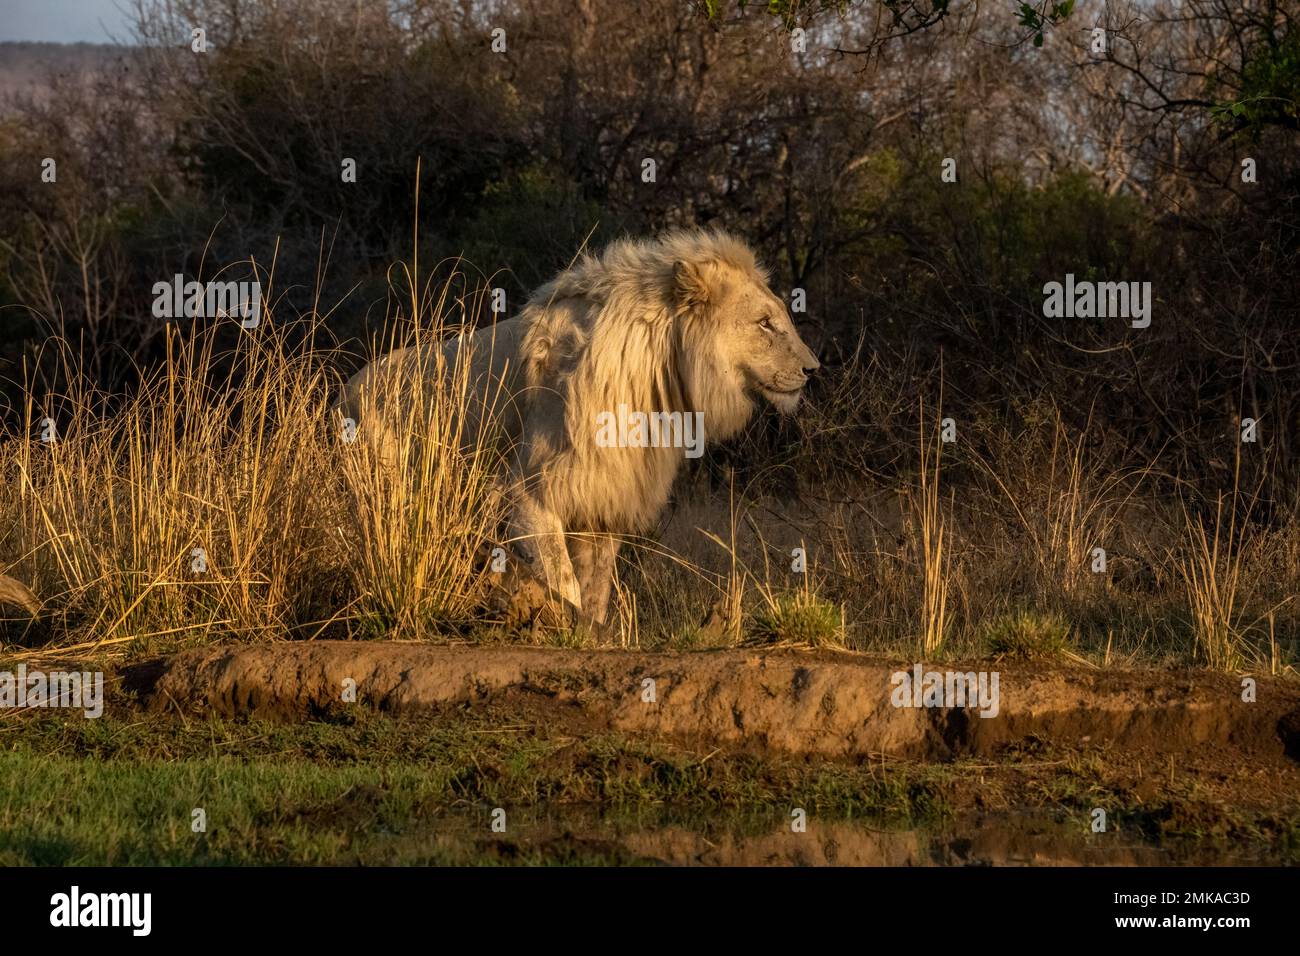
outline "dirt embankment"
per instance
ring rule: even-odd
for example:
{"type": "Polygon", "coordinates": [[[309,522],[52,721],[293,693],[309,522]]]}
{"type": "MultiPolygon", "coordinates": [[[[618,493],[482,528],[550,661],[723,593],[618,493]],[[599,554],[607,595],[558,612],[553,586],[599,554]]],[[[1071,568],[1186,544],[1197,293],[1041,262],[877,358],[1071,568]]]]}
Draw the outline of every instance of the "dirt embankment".
{"type": "Polygon", "coordinates": [[[227,716],[244,714],[295,719],[358,705],[386,711],[441,711],[489,703],[515,703],[533,713],[589,729],[658,734],[726,746],[840,758],[884,754],[925,759],[987,754],[1037,737],[1061,743],[1178,753],[1217,747],[1262,756],[1300,758],[1300,687],[1259,677],[1256,702],[1244,702],[1240,678],[1192,671],[1133,671],[1070,669],[1023,664],[926,664],[925,671],[998,671],[997,715],[982,718],[978,707],[896,706],[898,671],[912,672],[912,665],[848,653],[735,650],[681,654],[393,643],[313,642],[198,650],[128,670],[125,681],[150,709],[211,710],[227,716]],[[354,685],[355,702],[345,699],[354,685]]]}

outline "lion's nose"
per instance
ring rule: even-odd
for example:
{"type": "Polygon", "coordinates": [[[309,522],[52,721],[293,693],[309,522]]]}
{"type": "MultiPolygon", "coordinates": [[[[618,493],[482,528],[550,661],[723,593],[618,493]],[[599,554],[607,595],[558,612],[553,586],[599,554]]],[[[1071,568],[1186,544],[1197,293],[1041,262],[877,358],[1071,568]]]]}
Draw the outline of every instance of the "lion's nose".
{"type": "Polygon", "coordinates": [[[798,356],[799,362],[805,376],[807,377],[820,368],[820,363],[811,349],[800,339],[796,344],[795,351],[803,354],[798,356]]]}

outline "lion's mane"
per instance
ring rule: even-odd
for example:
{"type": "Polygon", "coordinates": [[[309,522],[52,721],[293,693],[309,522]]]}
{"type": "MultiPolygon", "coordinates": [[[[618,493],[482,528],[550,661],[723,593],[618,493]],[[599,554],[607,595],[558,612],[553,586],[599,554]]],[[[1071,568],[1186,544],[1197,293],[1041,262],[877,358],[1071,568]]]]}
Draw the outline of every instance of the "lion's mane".
{"type": "Polygon", "coordinates": [[[532,294],[520,316],[524,326],[520,353],[528,424],[524,444],[524,473],[538,484],[532,491],[573,530],[623,532],[643,530],[652,524],[667,500],[673,479],[683,461],[682,448],[600,448],[594,440],[597,415],[624,406],[642,412],[702,412],[707,439],[716,442],[740,431],[755,413],[754,401],[716,368],[714,339],[725,327],[717,319],[716,293],[721,281],[750,281],[766,285],[768,277],[747,245],[720,231],[679,231],[651,240],[617,240],[597,255],[586,255],[532,294]]]}

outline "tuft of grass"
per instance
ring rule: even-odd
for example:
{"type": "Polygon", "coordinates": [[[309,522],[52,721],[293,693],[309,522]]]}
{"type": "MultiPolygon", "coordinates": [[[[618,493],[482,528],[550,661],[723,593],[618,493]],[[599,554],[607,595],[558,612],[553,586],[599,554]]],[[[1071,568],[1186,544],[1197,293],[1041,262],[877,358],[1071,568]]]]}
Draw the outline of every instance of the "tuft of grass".
{"type": "Polygon", "coordinates": [[[1263,598],[1270,572],[1266,569],[1269,549],[1281,535],[1249,532],[1251,517],[1259,505],[1262,482],[1249,495],[1241,489],[1241,453],[1238,447],[1231,493],[1216,496],[1212,521],[1199,519],[1183,504],[1183,547],[1177,566],[1183,585],[1193,633],[1193,654],[1197,662],[1215,670],[1230,672],[1244,666],[1268,666],[1271,672],[1279,671],[1280,660],[1276,639],[1276,612],[1292,601],[1293,592],[1270,605],[1263,598]],[[1248,615],[1252,609],[1259,613],[1252,620],[1248,615]]]}
{"type": "Polygon", "coordinates": [[[1241,548],[1231,548],[1235,530],[1232,518],[1225,537],[1223,523],[1223,501],[1217,501],[1213,529],[1208,533],[1202,523],[1187,514],[1187,553],[1179,568],[1185,587],[1191,618],[1197,657],[1212,669],[1230,671],[1236,668],[1241,658],[1239,637],[1242,558],[1241,548]]]}
{"type": "Polygon", "coordinates": [[[669,647],[675,650],[696,650],[717,645],[717,641],[710,636],[702,627],[694,626],[688,626],[671,635],[667,643],[669,647]]]}
{"type": "Polygon", "coordinates": [[[997,617],[988,625],[984,637],[989,652],[997,656],[1027,659],[1050,659],[1065,656],[1067,650],[1070,630],[1069,624],[1058,614],[1021,609],[997,617]]]}
{"type": "Polygon", "coordinates": [[[948,603],[951,558],[947,540],[948,530],[940,495],[940,467],[942,448],[942,435],[936,431],[932,450],[925,429],[924,408],[922,408],[919,441],[920,454],[915,508],[919,530],[919,548],[922,566],[921,653],[927,657],[936,654],[947,638],[949,626],[948,603]]]}
{"type": "Polygon", "coordinates": [[[752,615],[747,628],[747,637],[752,642],[766,644],[782,644],[815,647],[843,647],[845,643],[843,621],[841,608],[820,598],[809,588],[802,588],[792,592],[775,596],[765,595],[765,604],[752,615]]]}
{"type": "Polygon", "coordinates": [[[600,642],[599,637],[590,627],[580,624],[572,627],[549,629],[542,632],[542,643],[546,646],[568,649],[592,649],[599,646],[600,642]]]}
{"type": "Polygon", "coordinates": [[[502,457],[495,417],[496,396],[480,394],[484,386],[473,377],[468,354],[445,362],[439,345],[447,320],[450,283],[444,283],[437,299],[427,308],[432,324],[416,323],[402,339],[390,342],[386,353],[400,346],[406,359],[399,374],[383,376],[361,398],[361,429],[371,430],[379,439],[341,443],[341,467],[348,522],[354,532],[348,569],[359,612],[381,623],[383,631],[418,638],[470,623],[482,599],[483,579],[475,554],[482,542],[492,540],[500,521],[501,502],[492,485],[502,457]]]}

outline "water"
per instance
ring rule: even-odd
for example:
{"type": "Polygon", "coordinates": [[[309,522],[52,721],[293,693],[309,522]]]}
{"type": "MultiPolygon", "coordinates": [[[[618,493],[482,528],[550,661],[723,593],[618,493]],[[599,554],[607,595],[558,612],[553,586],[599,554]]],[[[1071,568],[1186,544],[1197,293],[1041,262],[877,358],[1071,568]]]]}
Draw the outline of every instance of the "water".
{"type": "Polygon", "coordinates": [[[789,821],[751,815],[603,814],[583,807],[554,807],[537,814],[507,814],[504,833],[491,831],[490,808],[444,814],[425,832],[400,834],[405,856],[429,854],[452,863],[592,863],[724,866],[1053,866],[1276,865],[1263,848],[1212,840],[1152,841],[1130,832],[1091,833],[1078,817],[1049,813],[972,813],[931,826],[888,825],[874,820],[825,820],[809,814],[805,832],[794,832],[789,821]]]}

